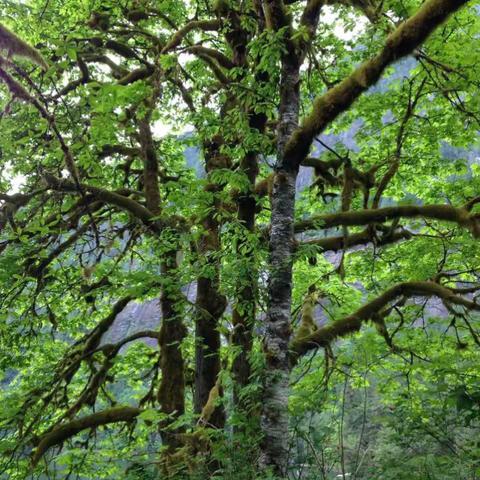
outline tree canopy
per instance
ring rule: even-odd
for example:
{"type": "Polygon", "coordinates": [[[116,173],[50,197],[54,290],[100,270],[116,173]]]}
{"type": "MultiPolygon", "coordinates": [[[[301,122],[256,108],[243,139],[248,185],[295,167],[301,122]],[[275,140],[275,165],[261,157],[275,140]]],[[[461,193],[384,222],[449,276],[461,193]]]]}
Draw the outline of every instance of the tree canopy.
{"type": "Polygon", "coordinates": [[[480,202],[479,119],[480,3],[463,0],[28,0],[21,2],[5,0],[0,5],[0,373],[0,478],[165,479],[233,478],[238,479],[474,479],[480,476],[479,274],[480,202]],[[119,332],[122,317],[128,328],[119,332]],[[155,321],[146,323],[146,310],[155,321]]]}

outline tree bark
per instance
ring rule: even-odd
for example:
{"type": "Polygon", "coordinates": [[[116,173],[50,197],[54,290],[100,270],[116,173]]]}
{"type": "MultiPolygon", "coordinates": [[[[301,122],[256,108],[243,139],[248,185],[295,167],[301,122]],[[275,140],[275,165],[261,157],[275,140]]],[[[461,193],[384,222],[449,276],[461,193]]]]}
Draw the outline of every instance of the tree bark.
{"type": "MultiPolygon", "coordinates": [[[[262,418],[261,423],[264,436],[260,459],[260,468],[269,468],[279,477],[286,477],[288,462],[288,427],[289,363],[288,352],[290,337],[292,271],[294,240],[295,183],[299,166],[307,156],[314,139],[364,92],[379,79],[387,66],[415,49],[453,12],[465,4],[467,0],[428,0],[415,15],[401,25],[389,36],[383,49],[372,59],[363,63],[348,77],[315,101],[311,114],[306,117],[301,127],[297,128],[299,107],[299,71],[305,48],[292,39],[292,27],[282,0],[266,0],[263,4],[271,26],[276,30],[285,28],[285,52],[282,58],[277,154],[272,202],[270,241],[270,274],[268,291],[269,303],[265,325],[264,347],[266,364],[262,418]]],[[[311,2],[317,9],[305,9],[302,22],[313,35],[322,2],[311,2]]]]}
{"type": "MultiPolygon", "coordinates": [[[[220,357],[220,334],[218,330],[218,323],[226,307],[226,299],[219,291],[219,261],[216,255],[220,249],[219,225],[215,217],[215,209],[210,209],[203,221],[204,233],[199,242],[198,251],[200,259],[203,263],[204,272],[197,278],[197,288],[195,324],[195,376],[194,409],[195,413],[200,414],[208,400],[210,392],[215,385],[221,368],[220,357]]],[[[219,146],[213,143],[205,146],[206,166],[208,173],[215,168],[222,167],[222,162],[217,158],[219,146]]],[[[216,427],[223,427],[225,416],[223,408],[218,405],[210,417],[209,424],[216,427]]],[[[204,188],[214,196],[218,186],[214,184],[209,184],[204,188]]],[[[216,204],[215,198],[211,201],[216,204]]],[[[220,388],[220,397],[222,393],[220,388]]]]}
{"type": "Polygon", "coordinates": [[[159,343],[160,349],[160,362],[161,380],[157,396],[160,406],[161,412],[170,416],[169,420],[160,426],[163,443],[167,446],[167,454],[172,453],[182,445],[179,434],[183,432],[183,429],[170,430],[168,427],[172,420],[184,414],[185,410],[185,368],[183,356],[181,349],[181,344],[187,333],[182,318],[183,305],[181,287],[175,282],[177,266],[176,259],[176,251],[172,250],[165,255],[165,259],[162,264],[162,275],[175,280],[170,286],[164,287],[161,300],[162,320],[159,343]]]}
{"type": "Polygon", "coordinates": [[[288,348],[290,340],[292,280],[292,271],[294,247],[294,231],[295,187],[298,169],[286,168],[284,164],[284,149],[289,137],[298,124],[299,98],[299,63],[291,58],[283,62],[282,72],[281,101],[277,148],[277,159],[274,180],[271,206],[272,210],[269,249],[270,249],[268,298],[269,302],[265,324],[264,349],[266,368],[264,381],[263,404],[261,423],[263,438],[260,460],[260,467],[264,469],[272,469],[273,473],[284,478],[287,473],[288,447],[288,427],[289,369],[288,348]]]}

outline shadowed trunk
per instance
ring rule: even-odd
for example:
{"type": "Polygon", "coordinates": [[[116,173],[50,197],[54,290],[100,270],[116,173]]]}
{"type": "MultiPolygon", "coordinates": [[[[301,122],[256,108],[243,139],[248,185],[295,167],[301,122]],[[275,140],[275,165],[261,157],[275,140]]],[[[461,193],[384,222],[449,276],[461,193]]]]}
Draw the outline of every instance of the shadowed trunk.
{"type": "MultiPolygon", "coordinates": [[[[167,429],[170,423],[185,412],[185,392],[184,361],[181,349],[181,343],[187,332],[182,320],[183,298],[177,276],[176,248],[172,248],[166,252],[162,252],[161,271],[164,282],[161,299],[162,323],[159,342],[160,352],[160,365],[161,378],[157,398],[160,405],[161,412],[170,415],[168,419],[160,424],[160,428],[163,443],[167,446],[166,455],[172,454],[181,444],[178,434],[182,431],[181,429],[171,430],[167,429]]],[[[158,217],[161,213],[161,204],[159,184],[159,173],[158,160],[152,136],[150,125],[150,114],[138,121],[139,129],[139,138],[144,166],[144,189],[147,206],[152,213],[158,217]]]]}
{"type": "MultiPolygon", "coordinates": [[[[232,343],[240,350],[233,360],[232,371],[235,382],[234,398],[235,404],[239,406],[239,389],[248,384],[251,370],[248,357],[252,347],[252,333],[255,317],[255,295],[257,279],[257,273],[254,263],[253,252],[247,251],[242,259],[246,265],[247,278],[245,278],[236,295],[236,303],[232,315],[233,330],[232,343]]],[[[257,160],[255,153],[246,156],[242,163],[242,169],[248,175],[251,191],[243,195],[238,201],[238,219],[249,233],[254,232],[256,202],[253,192],[258,171],[257,160]]],[[[238,251],[241,256],[242,246],[245,241],[239,242],[238,251]]]]}
{"type": "MultiPolygon", "coordinates": [[[[184,429],[168,430],[168,423],[185,413],[185,381],[184,374],[185,368],[183,356],[181,350],[181,344],[187,333],[182,320],[182,292],[176,283],[164,290],[161,300],[162,324],[159,343],[160,349],[160,362],[161,380],[157,396],[162,412],[169,415],[171,419],[165,425],[161,425],[162,442],[167,445],[167,453],[173,453],[177,447],[183,446],[178,436],[184,429]]],[[[176,272],[176,252],[172,251],[167,254],[162,266],[162,275],[173,277],[176,272]]]]}
{"type": "MultiPolygon", "coordinates": [[[[215,385],[221,368],[219,352],[220,348],[220,334],[218,328],[218,323],[226,307],[227,302],[225,298],[219,291],[219,260],[215,255],[220,249],[219,225],[215,217],[216,207],[209,210],[203,221],[204,233],[198,244],[198,252],[202,266],[202,274],[198,277],[197,284],[195,327],[195,380],[194,411],[199,415],[208,400],[210,392],[215,385]]],[[[221,161],[227,161],[218,154],[218,145],[213,141],[205,150],[207,172],[226,166],[221,161]]],[[[216,427],[224,426],[225,416],[223,408],[218,405],[210,417],[209,424],[216,427]]],[[[204,190],[214,196],[219,187],[213,184],[208,184],[204,190]]],[[[216,198],[212,198],[213,206],[217,206],[216,198]]]]}

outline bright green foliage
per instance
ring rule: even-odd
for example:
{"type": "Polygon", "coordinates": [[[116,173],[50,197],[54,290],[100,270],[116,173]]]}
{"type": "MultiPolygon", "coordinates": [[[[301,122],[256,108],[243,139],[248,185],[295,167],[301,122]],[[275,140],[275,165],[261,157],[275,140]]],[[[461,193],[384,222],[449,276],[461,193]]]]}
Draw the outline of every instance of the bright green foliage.
{"type": "MultiPolygon", "coordinates": [[[[221,380],[224,395],[216,401],[228,412],[225,429],[205,428],[208,446],[174,478],[263,479],[257,471],[262,373],[262,322],[267,306],[269,195],[257,193],[255,227],[249,230],[238,217],[239,199],[256,193],[242,162],[253,151],[259,163],[258,184],[272,173],[280,78],[279,64],[288,31],[260,30],[254,1],[226,1],[236,10],[248,41],[249,67],[234,65],[229,68],[192,52],[193,45],[213,48],[227,60],[232,57],[228,23],[214,30],[192,29],[172,51],[161,50],[189,20],[217,19],[212,1],[3,0],[0,4],[1,22],[42,53],[50,66],[46,73],[26,58],[12,59],[11,73],[50,114],[50,124],[32,103],[15,97],[3,83],[0,91],[0,480],[58,478],[143,480],[170,477],[158,467],[166,446],[161,442],[162,425],[169,431],[197,432],[200,414],[193,411],[196,299],[185,292],[200,278],[219,279],[218,290],[230,303],[215,328],[221,333],[221,380]],[[113,359],[101,343],[83,359],[82,343],[119,300],[128,297],[139,304],[181,289],[177,308],[187,333],[179,348],[185,361],[185,414],[162,411],[157,394],[161,377],[161,361],[157,344],[161,322],[145,327],[151,342],[129,342],[113,359]],[[99,188],[143,207],[147,205],[138,122],[149,117],[159,169],[160,214],[143,221],[135,211],[97,195],[99,188]],[[40,439],[57,425],[117,406],[139,406],[143,412],[131,420],[85,429],[50,448],[35,467],[30,461],[40,439]],[[250,383],[237,392],[231,366],[241,349],[233,340],[232,309],[245,316],[256,307],[250,363],[250,383]],[[223,138],[219,151],[229,161],[205,173],[206,146],[217,137],[223,138]],[[219,226],[220,243],[205,255],[199,248],[210,228],[204,219],[211,217],[219,226]],[[74,160],[81,185],[76,185],[54,127],[58,129],[74,160]],[[103,366],[106,370],[94,394],[72,410],[103,366]],[[61,366],[64,358],[82,358],[70,379],[61,366]],[[165,259],[173,250],[179,263],[173,274],[165,274],[165,259]],[[266,116],[266,127],[261,132],[248,124],[254,114],[266,116]],[[126,75],[141,68],[151,72],[136,81],[125,81],[126,75]],[[88,21],[96,11],[109,19],[105,28],[88,21]],[[32,195],[20,205],[10,201],[17,192],[32,195]],[[241,291],[252,284],[257,279],[252,298],[242,298],[241,291]],[[70,183],[68,188],[49,183],[48,175],[70,183]],[[128,19],[133,10],[148,11],[146,18],[128,19]],[[107,42],[123,42],[123,53],[107,42]]],[[[359,332],[298,358],[291,376],[291,479],[410,480],[480,479],[480,344],[479,313],[444,300],[418,296],[397,298],[382,309],[391,344],[371,322],[359,332]]],[[[368,209],[385,174],[396,161],[399,167],[383,193],[381,205],[449,205],[460,208],[480,194],[479,129],[480,29],[479,2],[471,2],[435,32],[416,54],[389,68],[380,82],[330,125],[320,140],[330,148],[319,155],[325,161],[348,158],[359,172],[374,172],[375,184],[369,187],[368,209]]],[[[422,216],[386,220],[361,247],[341,249],[334,260],[310,239],[360,233],[366,226],[324,229],[321,219],[313,230],[298,233],[294,268],[293,333],[300,323],[302,304],[312,285],[319,291],[318,323],[333,325],[399,282],[436,281],[450,288],[470,288],[456,292],[475,303],[480,273],[479,240],[465,224],[422,216]],[[380,238],[403,227],[409,236],[382,246],[380,238]]],[[[422,1],[373,1],[384,14],[371,24],[363,11],[344,2],[327,2],[305,60],[301,82],[302,118],[309,112],[313,100],[351,73],[354,67],[377,53],[393,25],[416,12],[422,1]]],[[[295,216],[297,221],[339,211],[342,183],[320,182],[299,192],[295,216]]],[[[356,184],[351,210],[364,209],[364,191],[356,184]]],[[[306,1],[287,2],[290,14],[299,19],[306,1]]],[[[299,27],[292,38],[308,40],[308,32],[299,27]]],[[[476,202],[469,214],[480,212],[476,202]]]]}

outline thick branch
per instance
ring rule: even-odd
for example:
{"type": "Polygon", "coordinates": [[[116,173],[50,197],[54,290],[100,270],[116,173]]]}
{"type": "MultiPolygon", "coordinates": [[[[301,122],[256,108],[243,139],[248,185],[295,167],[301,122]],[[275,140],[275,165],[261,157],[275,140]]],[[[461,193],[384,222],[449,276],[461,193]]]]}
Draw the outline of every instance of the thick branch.
{"type": "Polygon", "coordinates": [[[291,343],[291,350],[293,362],[298,357],[313,349],[320,347],[326,347],[333,341],[338,338],[359,331],[363,323],[377,314],[385,307],[395,300],[400,297],[414,297],[418,296],[427,297],[437,297],[451,304],[462,306],[469,310],[475,310],[480,311],[480,305],[457,295],[452,290],[434,282],[429,281],[419,282],[405,282],[397,284],[376,298],[364,305],[352,314],[327,326],[322,327],[310,335],[301,339],[296,340],[291,343]]]}
{"type": "Polygon", "coordinates": [[[342,235],[340,236],[330,237],[308,240],[301,242],[300,245],[308,245],[317,246],[322,251],[339,251],[344,249],[367,244],[373,241],[377,246],[381,246],[398,242],[398,241],[411,239],[412,234],[408,231],[403,229],[383,235],[379,238],[375,238],[373,230],[367,228],[366,230],[358,233],[351,234],[346,237],[342,235]]]}
{"type": "Polygon", "coordinates": [[[194,45],[186,49],[187,51],[200,56],[208,56],[217,61],[219,65],[227,69],[235,68],[234,62],[221,52],[215,49],[210,48],[199,45],[194,45]]]}
{"type": "Polygon", "coordinates": [[[133,420],[140,414],[142,410],[135,407],[125,406],[123,407],[116,407],[106,410],[81,418],[59,426],[55,428],[41,437],[35,450],[32,457],[32,463],[34,467],[50,447],[60,444],[84,430],[112,423],[127,422],[133,420]]]}
{"type": "Polygon", "coordinates": [[[285,155],[285,164],[292,168],[298,168],[303,159],[307,156],[314,138],[324,130],[340,114],[350,107],[355,100],[371,86],[377,82],[387,66],[400,58],[409,54],[426,40],[429,35],[454,12],[467,3],[467,0],[427,0],[416,14],[398,27],[393,33],[389,35],[383,48],[376,56],[360,65],[352,74],[315,101],[312,110],[303,123],[293,134],[286,146],[285,155]]]}
{"type": "Polygon", "coordinates": [[[469,228],[477,239],[480,235],[480,229],[478,216],[474,214],[469,214],[467,210],[463,208],[458,208],[448,205],[427,205],[423,206],[413,205],[407,205],[403,206],[399,206],[343,212],[314,216],[306,220],[300,221],[295,224],[295,232],[297,233],[309,230],[324,229],[340,226],[360,226],[367,225],[371,223],[381,223],[391,219],[421,217],[456,223],[460,226],[469,228]]]}
{"type": "MultiPolygon", "coordinates": [[[[88,191],[96,198],[106,203],[114,205],[130,213],[147,225],[154,228],[155,231],[160,231],[161,227],[158,221],[153,221],[154,214],[149,210],[135,200],[129,198],[114,192],[97,187],[84,184],[81,185],[84,191],[88,191]]],[[[55,190],[61,191],[74,192],[77,190],[75,184],[67,180],[58,179],[50,175],[43,175],[49,187],[55,190]]]]}
{"type": "Polygon", "coordinates": [[[205,31],[214,31],[220,29],[221,25],[220,20],[195,20],[190,22],[183,27],[175,33],[168,43],[163,48],[161,53],[165,54],[172,50],[181,44],[186,35],[191,31],[197,29],[205,31]]]}

